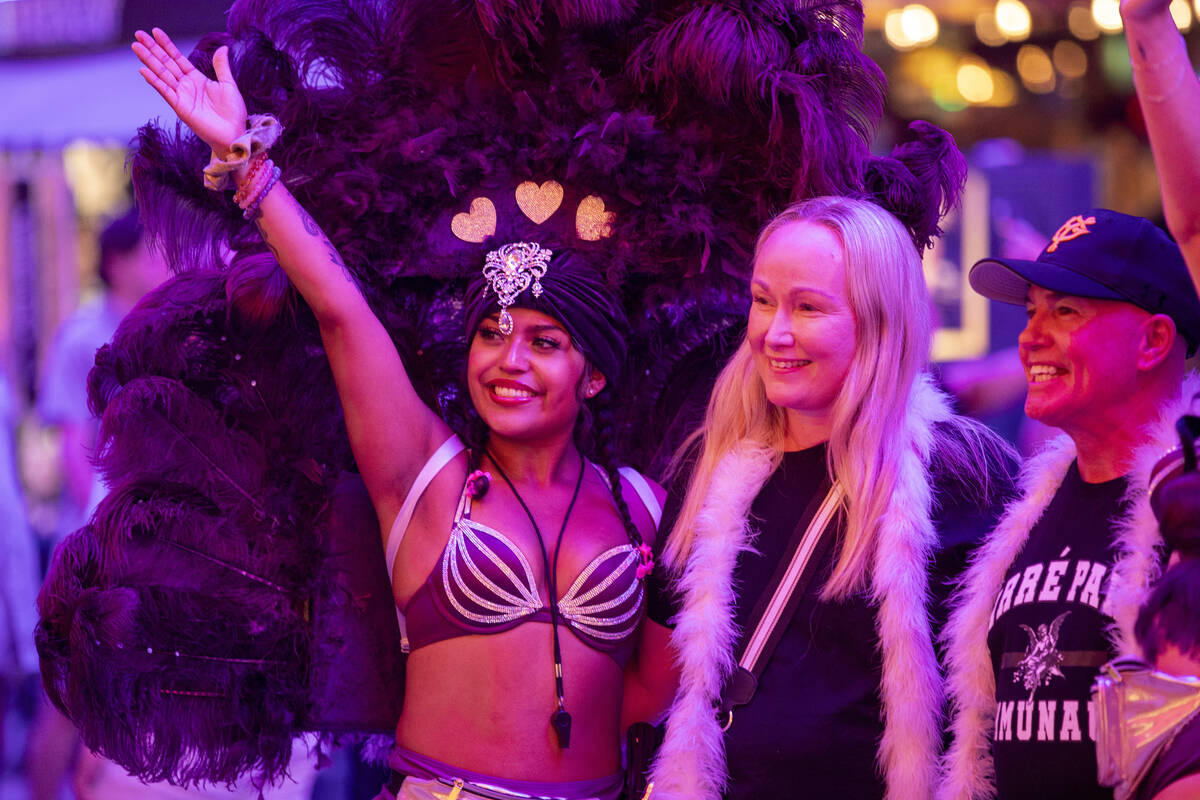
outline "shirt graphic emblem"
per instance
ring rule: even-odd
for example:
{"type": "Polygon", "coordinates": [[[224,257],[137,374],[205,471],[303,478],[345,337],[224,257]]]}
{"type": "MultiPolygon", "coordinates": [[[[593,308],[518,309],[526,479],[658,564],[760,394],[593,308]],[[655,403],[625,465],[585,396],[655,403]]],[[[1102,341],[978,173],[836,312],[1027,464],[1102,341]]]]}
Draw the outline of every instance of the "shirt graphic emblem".
{"type": "Polygon", "coordinates": [[[1075,215],[1066,221],[1053,235],[1050,245],[1046,248],[1046,252],[1055,252],[1061,242],[1068,241],[1091,233],[1087,226],[1096,224],[1096,218],[1092,216],[1086,218],[1081,215],[1075,215]]]}
{"type": "Polygon", "coordinates": [[[1030,638],[1024,658],[1017,664],[1014,675],[1014,683],[1021,683],[1029,693],[1029,701],[1032,701],[1037,688],[1048,685],[1053,677],[1066,677],[1060,668],[1063,662],[1063,655],[1058,649],[1059,632],[1065,619],[1071,612],[1067,611],[1059,615],[1048,626],[1044,623],[1038,625],[1036,632],[1026,624],[1019,624],[1030,638]]]}

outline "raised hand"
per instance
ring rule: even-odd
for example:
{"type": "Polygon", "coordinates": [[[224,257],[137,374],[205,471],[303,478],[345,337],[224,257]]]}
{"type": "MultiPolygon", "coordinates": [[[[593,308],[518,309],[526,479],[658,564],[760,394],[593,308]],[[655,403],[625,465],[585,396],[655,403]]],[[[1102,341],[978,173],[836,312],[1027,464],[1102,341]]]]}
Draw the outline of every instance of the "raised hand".
{"type": "Polygon", "coordinates": [[[1120,0],[1120,12],[1122,17],[1126,22],[1147,20],[1166,13],[1172,0],[1120,0]]]}
{"type": "Polygon", "coordinates": [[[140,30],[136,32],[132,49],[143,64],[139,71],[146,81],[161,95],[187,126],[219,155],[227,155],[230,142],[246,131],[246,106],[229,67],[228,47],[222,46],[213,54],[213,66],[218,80],[211,80],[192,65],[163,30],[154,27],[152,35],[140,30]]]}

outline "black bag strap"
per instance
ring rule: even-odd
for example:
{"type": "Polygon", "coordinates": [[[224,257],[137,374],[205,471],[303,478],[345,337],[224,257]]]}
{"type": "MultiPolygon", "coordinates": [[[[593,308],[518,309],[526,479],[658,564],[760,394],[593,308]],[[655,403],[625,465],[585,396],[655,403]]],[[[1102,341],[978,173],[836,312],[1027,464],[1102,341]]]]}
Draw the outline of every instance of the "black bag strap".
{"type": "Polygon", "coordinates": [[[782,637],[808,587],[814,578],[832,542],[833,525],[845,495],[841,485],[834,481],[827,493],[814,495],[798,521],[787,550],[792,556],[781,563],[765,591],[761,594],[751,618],[757,621],[734,671],[724,688],[719,713],[730,715],[725,727],[732,721],[732,709],[750,702],[756,690],[758,680],[782,637]]]}

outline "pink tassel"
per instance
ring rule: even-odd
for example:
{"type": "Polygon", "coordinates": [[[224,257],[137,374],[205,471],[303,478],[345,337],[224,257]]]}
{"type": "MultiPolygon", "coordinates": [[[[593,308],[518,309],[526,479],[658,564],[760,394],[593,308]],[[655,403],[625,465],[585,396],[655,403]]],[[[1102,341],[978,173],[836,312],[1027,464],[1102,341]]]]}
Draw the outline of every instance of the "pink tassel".
{"type": "Polygon", "coordinates": [[[468,493],[470,497],[475,498],[480,497],[486,493],[490,485],[492,478],[491,472],[477,469],[468,476],[467,481],[468,493]]]}
{"type": "Polygon", "coordinates": [[[640,580],[652,573],[655,565],[653,560],[651,547],[644,543],[639,545],[637,549],[641,558],[641,562],[637,568],[636,574],[636,578],[640,580]]]}

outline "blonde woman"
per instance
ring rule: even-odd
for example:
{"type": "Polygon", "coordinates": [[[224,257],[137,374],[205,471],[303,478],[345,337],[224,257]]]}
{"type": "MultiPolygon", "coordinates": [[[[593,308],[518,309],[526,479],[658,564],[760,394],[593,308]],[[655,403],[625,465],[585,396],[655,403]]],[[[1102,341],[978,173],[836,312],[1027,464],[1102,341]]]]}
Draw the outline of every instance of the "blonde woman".
{"type": "Polygon", "coordinates": [[[666,738],[653,771],[656,799],[787,796],[801,786],[808,797],[923,798],[931,793],[941,738],[942,688],[930,621],[935,555],[951,538],[973,540],[986,529],[992,495],[1009,449],[987,430],[954,414],[927,374],[932,328],[931,306],[913,239],[897,219],[872,202],[828,196],[794,204],[768,224],[757,241],[746,338],[715,384],[703,429],[693,438],[691,483],[679,504],[665,554],[683,596],[672,639],[680,654],[681,687],[668,717],[666,738]],[[712,713],[761,610],[813,513],[835,484],[845,493],[826,535],[829,542],[791,616],[749,702],[716,719],[712,713]]]}

